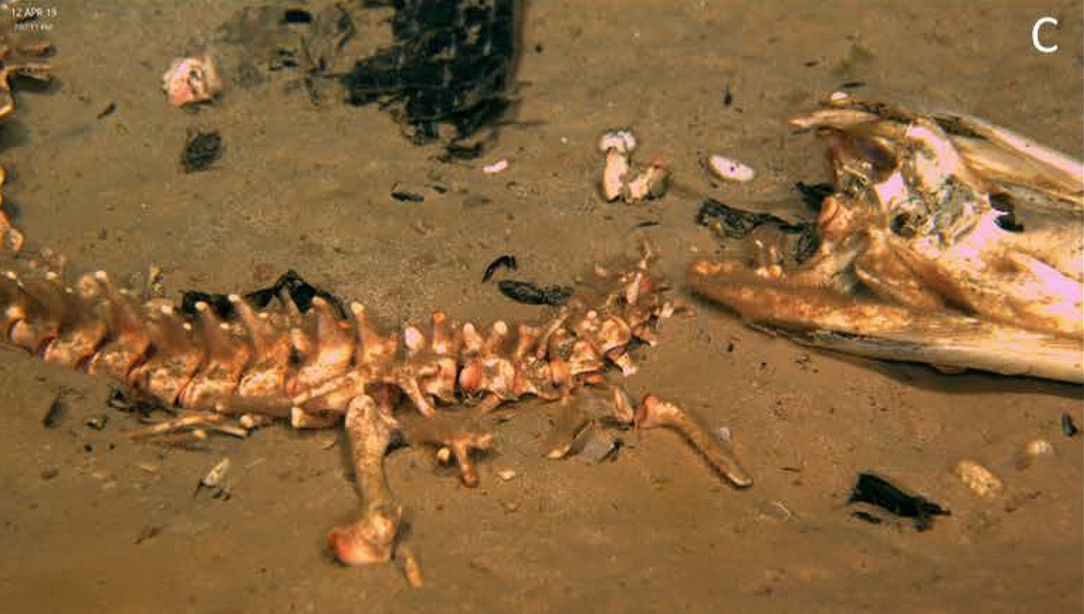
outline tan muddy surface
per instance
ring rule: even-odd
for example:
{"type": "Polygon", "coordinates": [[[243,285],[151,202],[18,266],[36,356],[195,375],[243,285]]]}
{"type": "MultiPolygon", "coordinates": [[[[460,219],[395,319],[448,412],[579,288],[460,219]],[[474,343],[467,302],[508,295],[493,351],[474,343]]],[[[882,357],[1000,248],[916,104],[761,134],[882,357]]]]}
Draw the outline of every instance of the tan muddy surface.
{"type": "MultiPolygon", "coordinates": [[[[751,331],[727,314],[699,304],[697,316],[666,321],[658,348],[638,353],[644,368],[627,383],[635,397],[650,391],[684,405],[709,427],[728,426],[756,485],[742,492],[727,487],[671,432],[627,433],[617,462],[545,461],[541,445],[556,411],[537,402],[523,402],[499,431],[499,450],[481,463],[482,486],[466,490],[424,450],[400,449],[386,459],[391,485],[408,510],[407,542],[419,555],[428,586],[410,590],[394,565],[344,569],[323,551],[327,529],[353,515],[358,503],[334,432],[300,433],[272,426],[243,441],[216,437],[200,452],[128,440],[136,419],[105,407],[109,383],[49,366],[9,348],[0,353],[0,607],[9,612],[777,611],[1080,612],[1084,598],[1082,440],[1061,434],[1062,411],[1082,422],[1080,387],[975,374],[945,376],[923,366],[893,365],[818,353],[751,331]],[[858,471],[873,470],[952,509],[928,531],[855,520],[845,502],[858,471]],[[1005,480],[1005,494],[982,500],[957,481],[949,469],[961,456],[979,460],[1005,480]],[[195,484],[222,456],[231,458],[232,498],[192,497],[195,484]],[[1057,454],[1018,469],[1018,450],[1036,437],[1052,441],[1057,454]],[[41,424],[51,398],[68,388],[68,410],[53,430],[41,424]],[[100,433],[83,422],[104,412],[111,420],[100,433]],[[507,483],[495,475],[506,468],[518,473],[507,483]]],[[[513,304],[479,281],[482,267],[503,252],[515,252],[523,279],[565,284],[596,262],[635,252],[637,234],[646,233],[663,251],[661,266],[679,283],[688,260],[718,248],[692,218],[705,195],[742,207],[793,198],[793,182],[827,180],[822,146],[809,135],[791,136],[784,122],[849,80],[864,81],[861,92],[979,115],[1079,157],[1084,149],[1082,10],[1078,2],[859,5],[855,3],[547,1],[529,6],[520,71],[519,108],[483,161],[442,165],[438,146],[411,147],[385,112],[330,101],[316,108],[289,75],[242,87],[227,73],[228,90],[218,103],[193,114],[168,107],[158,81],[172,57],[201,49],[239,2],[56,3],[57,85],[43,92],[20,92],[16,117],[2,128],[0,158],[10,174],[5,194],[32,246],[53,246],[70,255],[75,270],[102,268],[137,283],[152,264],[163,268],[166,290],[248,291],[290,268],[341,296],[368,304],[386,326],[424,318],[438,306],[458,319],[533,318],[541,308],[513,304]],[[631,125],[642,140],[641,159],[658,155],[673,163],[679,183],[661,203],[644,206],[603,205],[592,188],[601,164],[593,142],[602,128],[631,125]],[[227,151],[213,170],[184,175],[178,162],[187,130],[221,130],[227,151]],[[697,161],[712,151],[736,156],[758,169],[760,177],[746,187],[712,186],[697,161]],[[451,191],[416,204],[390,198],[395,181],[447,184],[451,191]],[[1031,47],[1031,26],[1042,14],[1059,17],[1062,27],[1043,31],[1061,50],[1045,56],[1031,47]],[[509,170],[490,177],[479,168],[503,156],[512,161],[509,170]],[[721,104],[728,83],[735,102],[721,104]],[[95,118],[111,102],[115,113],[95,118]]],[[[359,32],[383,43],[389,37],[376,10],[359,32]]]]}

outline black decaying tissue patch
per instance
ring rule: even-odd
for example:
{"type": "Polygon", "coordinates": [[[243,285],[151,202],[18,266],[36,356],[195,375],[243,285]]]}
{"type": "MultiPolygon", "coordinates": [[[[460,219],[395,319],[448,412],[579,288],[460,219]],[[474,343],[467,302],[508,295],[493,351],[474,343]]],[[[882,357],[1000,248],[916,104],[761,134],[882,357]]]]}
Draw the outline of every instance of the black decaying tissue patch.
{"type": "Polygon", "coordinates": [[[220,158],[222,151],[222,139],[218,131],[206,132],[198,131],[187,139],[182,155],[182,164],[186,173],[204,170],[220,158]]]}
{"type": "Polygon", "coordinates": [[[698,212],[696,220],[699,225],[705,226],[717,224],[721,233],[728,238],[743,238],[759,226],[767,224],[776,227],[785,232],[801,232],[804,227],[800,224],[792,224],[771,214],[751,212],[739,209],[709,198],[703,202],[698,212]]]}
{"type": "Polygon", "coordinates": [[[1061,427],[1063,434],[1067,437],[1072,437],[1078,433],[1079,429],[1075,424],[1071,415],[1067,411],[1061,415],[1061,427]]]}
{"type": "Polygon", "coordinates": [[[828,183],[808,184],[800,181],[795,183],[795,188],[799,193],[803,201],[812,211],[819,212],[825,199],[836,191],[834,186],[828,183]]]}
{"type": "Polygon", "coordinates": [[[510,280],[503,280],[498,283],[498,288],[503,295],[515,301],[526,304],[560,306],[567,302],[572,294],[572,288],[554,285],[546,287],[540,287],[530,282],[510,280]]]}
{"type": "MultiPolygon", "coordinates": [[[[881,477],[868,473],[861,473],[847,503],[867,503],[884,509],[898,516],[913,518],[916,531],[925,531],[932,527],[933,515],[950,515],[950,511],[920,496],[908,494],[881,477]]],[[[855,513],[856,517],[866,519],[871,515],[865,512],[855,513]]]]}
{"type": "Polygon", "coordinates": [[[424,195],[419,193],[399,188],[393,188],[391,195],[395,200],[402,202],[423,202],[425,199],[424,195]]]}
{"type": "Polygon", "coordinates": [[[517,45],[517,8],[520,3],[515,0],[392,0],[396,12],[392,20],[394,45],[357,62],[352,70],[342,78],[349,104],[363,105],[378,101],[384,106],[390,106],[400,122],[410,128],[415,143],[424,143],[438,138],[437,124],[451,124],[456,131],[452,142],[471,137],[481,127],[495,122],[509,105],[505,90],[511,75],[517,45]]]}
{"type": "Polygon", "coordinates": [[[517,264],[515,256],[511,254],[506,254],[497,258],[487,265],[483,273],[482,282],[484,283],[489,281],[497,270],[502,267],[505,267],[511,270],[517,270],[517,264]]]}
{"type": "Polygon", "coordinates": [[[696,218],[697,224],[711,228],[724,239],[743,239],[757,228],[764,225],[776,228],[787,235],[797,235],[793,245],[793,259],[799,263],[803,262],[815,253],[819,245],[819,238],[814,223],[808,222],[794,224],[770,214],[745,211],[709,198],[702,203],[696,218]]]}
{"type": "MultiPolygon", "coordinates": [[[[341,300],[329,293],[308,283],[296,271],[288,270],[272,286],[247,293],[241,297],[256,309],[264,309],[277,297],[288,297],[300,313],[305,313],[312,307],[313,299],[319,297],[328,302],[338,313],[341,318],[347,318],[347,312],[341,300]]],[[[180,310],[191,316],[197,316],[196,303],[205,302],[218,317],[227,320],[233,319],[236,315],[227,294],[209,293],[198,291],[185,291],[182,295],[180,310]]]]}

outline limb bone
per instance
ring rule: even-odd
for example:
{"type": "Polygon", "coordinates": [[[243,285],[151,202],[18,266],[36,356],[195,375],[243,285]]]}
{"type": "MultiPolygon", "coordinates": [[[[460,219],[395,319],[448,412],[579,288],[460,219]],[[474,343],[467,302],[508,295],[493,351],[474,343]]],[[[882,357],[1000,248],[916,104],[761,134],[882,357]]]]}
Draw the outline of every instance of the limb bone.
{"type": "Polygon", "coordinates": [[[680,408],[673,404],[661,401],[653,395],[647,395],[644,399],[641,407],[637,412],[634,420],[637,428],[648,429],[659,427],[669,427],[681,434],[696,450],[702,454],[716,471],[725,477],[736,487],[743,488],[751,486],[753,482],[752,478],[740,464],[732,452],[680,408]]]}
{"type": "Polygon", "coordinates": [[[339,561],[347,565],[359,565],[386,562],[390,559],[402,512],[402,508],[390,491],[384,471],[383,458],[396,428],[394,421],[378,409],[375,401],[367,395],[361,395],[350,401],[345,420],[346,431],[351,444],[355,475],[362,503],[362,515],[358,520],[335,528],[329,535],[329,545],[339,561]]]}

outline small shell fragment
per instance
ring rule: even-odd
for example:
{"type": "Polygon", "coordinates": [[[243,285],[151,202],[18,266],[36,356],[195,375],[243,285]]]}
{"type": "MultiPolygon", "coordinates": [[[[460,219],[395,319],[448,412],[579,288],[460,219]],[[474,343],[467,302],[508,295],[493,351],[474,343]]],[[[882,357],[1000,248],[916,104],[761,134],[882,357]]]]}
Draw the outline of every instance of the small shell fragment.
{"type": "Polygon", "coordinates": [[[1003,490],[1003,482],[989,470],[975,461],[968,459],[962,459],[954,466],[954,474],[969,488],[976,494],[981,497],[994,496],[1003,490]]]}
{"type": "Polygon", "coordinates": [[[205,54],[201,56],[175,59],[162,77],[162,86],[171,105],[177,107],[212,100],[223,88],[223,83],[217,72],[214,62],[209,55],[205,54]]]}
{"type": "Polygon", "coordinates": [[[509,166],[509,162],[507,158],[503,158],[483,167],[482,171],[486,174],[496,174],[506,170],[509,166]]]}
{"type": "Polygon", "coordinates": [[[750,181],[755,178],[756,174],[755,170],[749,166],[741,162],[731,158],[717,154],[713,154],[708,159],[706,165],[709,172],[716,177],[723,180],[744,183],[750,181]]]}
{"type": "Polygon", "coordinates": [[[517,471],[510,469],[505,470],[501,470],[497,472],[497,476],[503,481],[509,481],[513,479],[517,476],[517,471]]]}
{"type": "Polygon", "coordinates": [[[829,102],[835,104],[840,104],[844,103],[850,99],[850,95],[846,92],[842,91],[837,91],[832,93],[829,97],[829,102]]]}

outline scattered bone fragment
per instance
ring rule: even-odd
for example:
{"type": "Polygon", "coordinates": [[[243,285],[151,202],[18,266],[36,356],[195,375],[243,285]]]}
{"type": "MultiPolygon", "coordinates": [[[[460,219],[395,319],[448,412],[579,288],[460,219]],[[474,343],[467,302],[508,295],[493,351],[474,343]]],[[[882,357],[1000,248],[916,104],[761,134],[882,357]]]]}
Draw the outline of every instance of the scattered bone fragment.
{"type": "Polygon", "coordinates": [[[1016,456],[1016,461],[1015,465],[1017,469],[1022,470],[1030,467],[1035,460],[1044,457],[1050,457],[1054,455],[1056,451],[1052,443],[1044,438],[1030,440],[1022,447],[1016,456]]]}
{"type": "Polygon", "coordinates": [[[974,460],[966,459],[961,459],[954,467],[953,473],[970,489],[980,497],[985,497],[997,495],[1003,490],[1004,486],[1001,480],[988,469],[974,460]]]}
{"type": "Polygon", "coordinates": [[[718,154],[714,154],[709,156],[706,162],[706,166],[709,172],[717,178],[722,180],[741,183],[745,183],[754,179],[756,175],[755,169],[735,159],[718,154]]]}
{"type": "Polygon", "coordinates": [[[162,87],[171,106],[180,107],[191,104],[209,101],[222,91],[224,84],[218,74],[213,60],[209,55],[205,54],[201,56],[175,59],[162,77],[162,87]]]}
{"type": "Polygon", "coordinates": [[[229,458],[223,458],[199,481],[193,496],[197,495],[199,491],[205,488],[215,491],[216,495],[226,490],[226,477],[231,466],[231,462],[229,458]]]}
{"type": "Polygon", "coordinates": [[[655,158],[645,170],[628,181],[626,202],[636,202],[644,200],[652,200],[660,198],[665,194],[669,186],[670,172],[668,165],[663,159],[655,158]]]}
{"type": "Polygon", "coordinates": [[[189,412],[182,416],[157,423],[148,427],[131,432],[129,436],[134,439],[139,439],[167,434],[187,429],[209,429],[240,438],[245,438],[248,434],[248,430],[242,426],[238,425],[233,419],[225,415],[209,412],[189,412]]]}
{"type": "Polygon", "coordinates": [[[250,431],[259,428],[272,424],[275,421],[271,417],[263,414],[249,413],[244,413],[238,420],[239,425],[243,428],[250,431]]]}
{"type": "Polygon", "coordinates": [[[546,458],[555,460],[562,459],[579,451],[586,440],[587,434],[591,426],[591,421],[588,415],[578,407],[573,405],[569,405],[562,408],[558,417],[543,446],[546,458]]]}
{"type": "Polygon", "coordinates": [[[715,470],[725,477],[736,487],[743,488],[751,486],[753,482],[751,477],[740,464],[732,452],[708,431],[698,424],[683,410],[674,404],[661,401],[653,395],[647,395],[644,399],[635,419],[636,427],[643,429],[648,429],[660,427],[668,427],[680,433],[696,450],[702,454],[715,470]]]}
{"type": "Polygon", "coordinates": [[[632,425],[635,420],[635,410],[626,390],[620,386],[614,386],[612,389],[612,414],[614,419],[619,423],[623,425],[632,425]]]}
{"type": "Polygon", "coordinates": [[[1035,439],[1028,442],[1024,447],[1024,453],[1032,457],[1049,456],[1055,454],[1055,449],[1052,443],[1044,439],[1035,439]]]}
{"type": "Polygon", "coordinates": [[[482,168],[483,173],[488,174],[496,174],[502,172],[508,168],[510,164],[508,158],[502,158],[492,163],[487,165],[482,168]]]}
{"type": "Polygon", "coordinates": [[[793,517],[793,512],[784,504],[777,500],[768,500],[760,503],[756,508],[756,512],[758,517],[784,521],[789,520],[793,517]]]}
{"type": "Polygon", "coordinates": [[[417,556],[413,549],[407,546],[400,546],[397,550],[397,558],[400,562],[403,574],[409,585],[414,588],[422,588],[424,585],[424,578],[421,571],[421,567],[417,556]]]}
{"type": "Polygon", "coordinates": [[[619,199],[626,203],[632,203],[661,198],[669,188],[670,171],[666,161],[656,158],[644,169],[637,173],[631,161],[631,156],[637,145],[636,137],[627,129],[615,129],[604,132],[598,142],[598,150],[604,154],[604,165],[600,185],[600,191],[606,202],[613,202],[619,199]]]}
{"type": "Polygon", "coordinates": [[[476,414],[456,414],[442,412],[429,416],[406,414],[399,419],[398,424],[407,441],[420,444],[438,445],[437,458],[441,465],[449,465],[454,460],[459,470],[461,482],[466,486],[473,487],[478,485],[479,479],[473,459],[473,452],[490,450],[495,442],[494,434],[478,425],[476,414]]]}
{"type": "Polygon", "coordinates": [[[601,183],[601,192],[606,202],[613,202],[622,197],[626,184],[626,178],[629,173],[629,159],[627,154],[614,148],[606,151],[601,183]]]}

